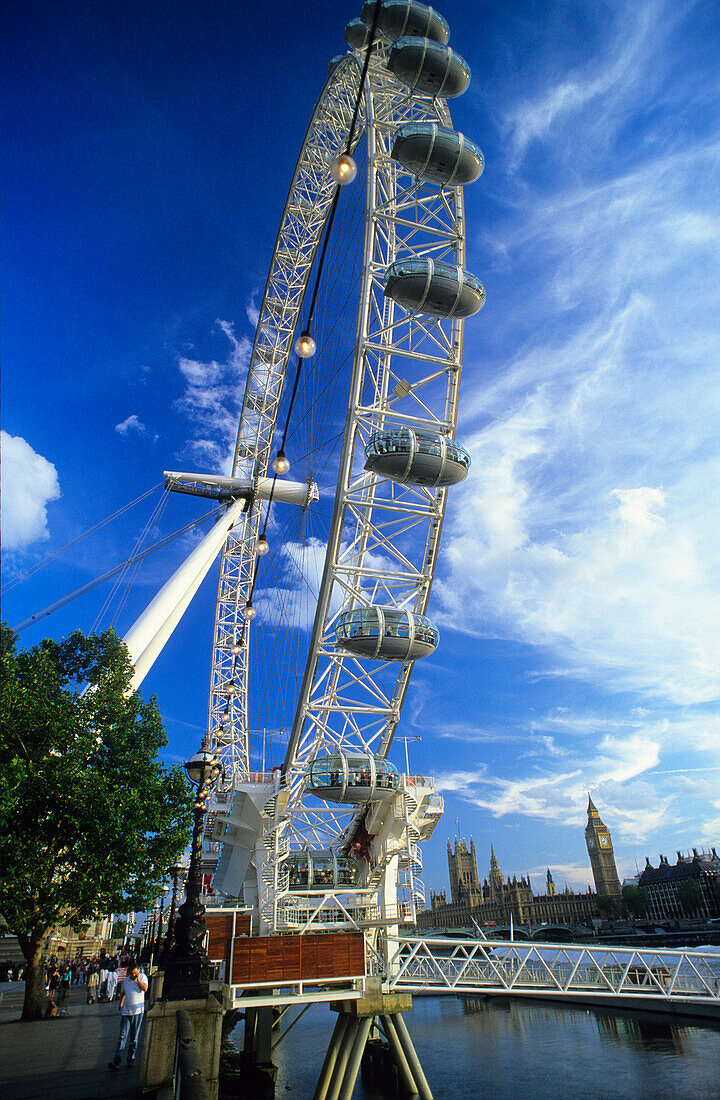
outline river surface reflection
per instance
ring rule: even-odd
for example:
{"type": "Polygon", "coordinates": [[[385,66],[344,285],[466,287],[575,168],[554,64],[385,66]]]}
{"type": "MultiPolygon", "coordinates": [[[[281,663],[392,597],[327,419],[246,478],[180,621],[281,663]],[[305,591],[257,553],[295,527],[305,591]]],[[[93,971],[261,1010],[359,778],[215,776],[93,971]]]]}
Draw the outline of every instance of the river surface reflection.
{"type": "MultiPolygon", "coordinates": [[[[406,1021],[436,1100],[522,1100],[525,1096],[537,1100],[580,1098],[587,1100],[707,1100],[720,1097],[720,1026],[668,1019],[653,1013],[612,1013],[599,1009],[507,999],[484,999],[447,997],[417,997],[406,1021]]],[[[274,1056],[279,1068],[276,1096],[311,1100],[336,1014],[321,1006],[309,1010],[278,1048],[274,1056]]],[[[386,1095],[357,1081],[354,1100],[386,1100],[386,1095]]],[[[240,1042],[242,1029],[233,1037],[240,1042]]]]}

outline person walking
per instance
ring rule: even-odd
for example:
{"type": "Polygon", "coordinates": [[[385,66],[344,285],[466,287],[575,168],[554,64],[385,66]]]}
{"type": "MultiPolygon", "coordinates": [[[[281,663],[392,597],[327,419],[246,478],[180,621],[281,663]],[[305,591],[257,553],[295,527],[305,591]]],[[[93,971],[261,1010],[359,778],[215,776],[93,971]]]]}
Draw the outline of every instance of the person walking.
{"type": "Polygon", "coordinates": [[[128,1044],[127,1064],[131,1065],[134,1059],[145,1006],[145,994],[148,988],[147,978],[141,973],[137,964],[132,963],[128,965],[128,972],[123,981],[119,1005],[121,1016],[120,1034],[114,1057],[107,1065],[110,1070],[117,1071],[121,1063],[123,1051],[128,1044]]]}
{"type": "Polygon", "coordinates": [[[117,983],[118,982],[116,970],[110,970],[108,976],[106,984],[106,993],[108,1001],[113,1001],[115,995],[117,983]]]}
{"type": "Polygon", "coordinates": [[[48,981],[48,998],[46,1010],[46,1017],[54,1017],[57,1013],[56,996],[59,996],[58,992],[60,985],[60,975],[57,965],[50,968],[50,975],[48,981]]]}
{"type": "Polygon", "coordinates": [[[93,968],[92,969],[89,974],[87,982],[87,1003],[90,1004],[95,1003],[97,999],[99,983],[99,975],[97,969],[93,968]]]}
{"type": "Polygon", "coordinates": [[[61,976],[60,983],[59,1006],[60,1016],[68,1016],[68,1007],[70,990],[72,975],[72,971],[69,965],[64,968],[61,976]]]}
{"type": "Polygon", "coordinates": [[[107,980],[109,972],[106,962],[103,961],[100,969],[99,980],[99,1001],[105,1001],[107,998],[107,980]]]}

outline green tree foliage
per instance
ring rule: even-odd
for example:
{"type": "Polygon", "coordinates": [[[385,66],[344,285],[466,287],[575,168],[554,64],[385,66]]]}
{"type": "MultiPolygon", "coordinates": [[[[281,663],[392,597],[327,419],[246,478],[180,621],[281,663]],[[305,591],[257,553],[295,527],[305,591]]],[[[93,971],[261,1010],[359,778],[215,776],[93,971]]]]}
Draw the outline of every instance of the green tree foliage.
{"type": "Polygon", "coordinates": [[[701,889],[698,883],[693,879],[688,878],[679,882],[676,891],[677,900],[683,912],[688,916],[702,913],[703,897],[701,889]]]}
{"type": "Polygon", "coordinates": [[[629,914],[636,917],[641,917],[645,916],[649,909],[650,900],[647,890],[643,887],[632,885],[622,886],[622,891],[623,901],[626,909],[629,914]]]}
{"type": "Polygon", "coordinates": [[[614,899],[607,895],[598,895],[596,904],[598,910],[602,916],[610,918],[617,915],[618,907],[614,899]]]}
{"type": "Polygon", "coordinates": [[[145,909],[157,894],[168,869],[190,838],[192,795],[181,769],[162,767],[156,754],[168,743],[154,696],[147,702],[129,687],[133,669],[126,646],[112,631],[86,637],[77,631],[60,643],[47,639],[29,651],[18,651],[16,634],[1,623],[2,668],[0,726],[0,912],[18,936],[28,967],[23,1019],[38,1019],[42,1010],[42,948],[52,928],[67,925],[76,929],[97,915],[145,909]]]}

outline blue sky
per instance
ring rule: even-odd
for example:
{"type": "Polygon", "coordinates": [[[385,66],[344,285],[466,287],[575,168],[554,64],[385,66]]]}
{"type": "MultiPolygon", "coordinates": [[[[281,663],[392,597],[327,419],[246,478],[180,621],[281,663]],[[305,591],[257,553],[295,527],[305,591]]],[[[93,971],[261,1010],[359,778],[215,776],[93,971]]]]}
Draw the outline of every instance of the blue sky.
{"type": "MultiPolygon", "coordinates": [[[[416,668],[400,732],[409,737],[412,770],[434,772],[446,798],[446,815],[424,855],[428,888],[446,886],[445,842],[449,835],[475,836],[483,874],[491,840],[505,872],[534,874],[538,888],[549,864],[558,882],[583,888],[590,874],[582,833],[588,788],[613,834],[621,876],[634,873],[636,859],[720,841],[720,611],[719,542],[720,148],[720,15],[714,2],[464,4],[456,0],[439,7],[451,25],[451,44],[471,63],[472,87],[451,105],[455,126],[481,145],[486,173],[467,193],[468,266],[486,285],[487,306],[467,327],[459,438],[473,453],[472,477],[452,493],[431,609],[443,632],[440,650],[416,668]]],[[[162,479],[162,469],[220,468],[234,436],[255,311],[300,143],[331,57],[343,51],[343,24],[360,12],[352,5],[266,3],[247,10],[236,3],[26,3],[4,15],[3,296],[3,582],[8,583],[162,479]]],[[[143,687],[158,696],[175,759],[195,750],[205,719],[215,580],[209,579],[143,687]]],[[[158,500],[154,496],[3,595],[3,616],[14,625],[128,557],[158,500]]],[[[140,569],[120,608],[99,620],[124,633],[192,541],[188,539],[140,569]]],[[[21,634],[23,644],[94,626],[108,592],[104,586],[21,634]]],[[[197,502],[174,496],[151,524],[159,537],[198,516],[197,502]]]]}

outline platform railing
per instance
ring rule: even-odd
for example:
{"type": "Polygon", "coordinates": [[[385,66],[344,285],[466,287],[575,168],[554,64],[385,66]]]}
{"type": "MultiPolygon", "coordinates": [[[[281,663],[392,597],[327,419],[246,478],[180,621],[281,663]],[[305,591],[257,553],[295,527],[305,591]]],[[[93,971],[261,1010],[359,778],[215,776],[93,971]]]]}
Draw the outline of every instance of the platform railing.
{"type": "Polygon", "coordinates": [[[624,947],[596,947],[504,941],[474,941],[437,938],[404,937],[399,940],[389,964],[387,978],[391,989],[399,991],[498,992],[572,996],[629,997],[668,1001],[702,1001],[720,1006],[720,954],[697,950],[643,949],[624,947]]]}

